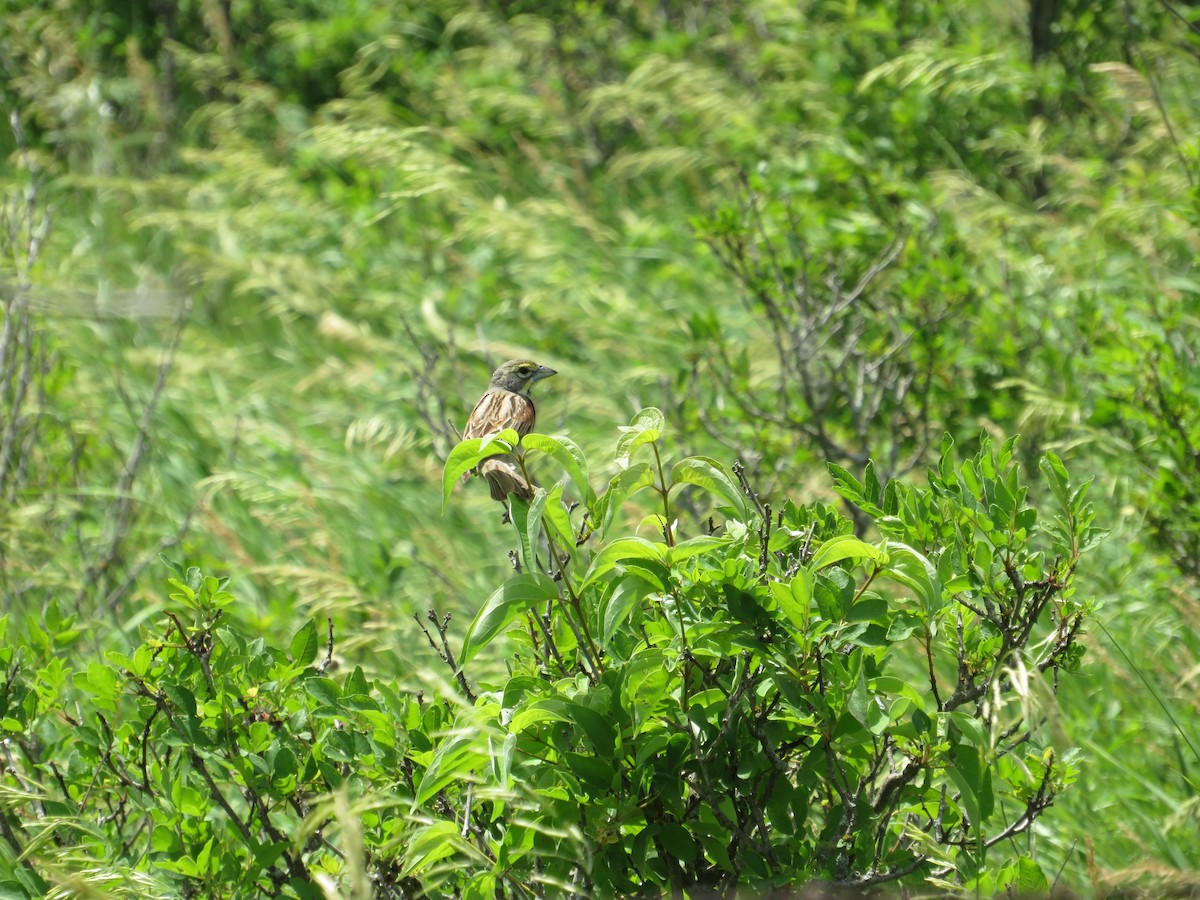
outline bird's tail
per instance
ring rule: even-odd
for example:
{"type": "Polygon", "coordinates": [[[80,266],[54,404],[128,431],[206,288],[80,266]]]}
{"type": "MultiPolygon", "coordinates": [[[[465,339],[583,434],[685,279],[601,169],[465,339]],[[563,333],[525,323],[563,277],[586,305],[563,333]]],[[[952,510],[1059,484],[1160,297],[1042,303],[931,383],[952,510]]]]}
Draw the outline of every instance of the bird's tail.
{"type": "Polygon", "coordinates": [[[530,485],[522,475],[516,463],[510,457],[491,457],[480,464],[479,473],[485,477],[489,485],[491,496],[494,500],[504,502],[509,494],[515,494],[519,499],[530,501],[533,497],[533,491],[530,485]]]}

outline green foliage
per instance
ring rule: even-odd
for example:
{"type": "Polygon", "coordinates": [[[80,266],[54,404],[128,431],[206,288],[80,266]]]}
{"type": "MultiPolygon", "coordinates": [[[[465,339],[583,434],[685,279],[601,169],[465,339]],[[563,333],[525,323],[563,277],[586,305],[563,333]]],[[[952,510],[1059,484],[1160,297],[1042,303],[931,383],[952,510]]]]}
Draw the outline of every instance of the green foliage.
{"type": "MultiPolygon", "coordinates": [[[[1032,678],[1078,666],[1082,651],[1076,639],[1095,604],[1074,599],[1073,576],[1078,557],[1098,539],[1083,488],[1072,487],[1056,457],[1047,457],[1046,470],[1063,511],[1040,527],[1012,461],[1015,440],[957,465],[948,443],[928,489],[892,482],[883,497],[869,470],[866,484],[835,468],[839,490],[871,514],[885,538],[875,545],[851,536],[848,522],[822,507],[801,509],[788,502],[775,516],[714,460],[683,458],[668,471],[661,461],[662,419],[658,410],[642,410],[620,436],[615,456],[629,472],[640,449],[653,451],[647,488],[663,502],[663,514],[650,516],[657,537],[615,536],[595,547],[591,523],[629,495],[620,475],[593,504],[579,504],[574,531],[549,526],[548,504],[564,506],[558,487],[539,494],[526,515],[540,509],[544,550],[524,559],[536,572],[515,576],[479,610],[459,660],[465,665],[506,626],[521,621],[508,680],[487,687],[516,742],[514,769],[546,799],[569,796],[581,804],[570,817],[594,843],[593,886],[603,893],[713,885],[788,883],[811,876],[864,885],[919,874],[973,885],[995,845],[1013,854],[1012,836],[1024,831],[1079,774],[1071,753],[1057,752],[1023,725],[1032,678]],[[685,539],[670,506],[673,487],[699,485],[720,525],[685,539]]],[[[1014,862],[1031,884],[1040,868],[1017,851],[1014,862]]]]}
{"type": "MultiPolygon", "coordinates": [[[[1012,459],[1015,440],[958,464],[948,441],[928,487],[892,482],[881,496],[870,469],[864,483],[835,467],[837,489],[863,507],[884,535],[877,543],[855,538],[848,521],[820,504],[804,509],[787,500],[776,514],[715,460],[691,457],[666,467],[662,413],[647,408],[622,432],[614,454],[627,469],[649,454],[652,536],[601,536],[592,526],[607,505],[629,499],[619,476],[600,496],[590,495],[586,461],[558,439],[534,437],[591,501],[567,504],[560,483],[512,509],[524,568],[482,605],[452,658],[444,620],[431,617],[457,686],[433,701],[355,669],[338,676],[332,624],[301,623],[282,649],[227,619],[236,602],[225,581],[171,563],[170,594],[133,651],[75,664],[60,653],[79,635],[59,613],[2,654],[6,680],[0,722],[13,748],[6,778],[5,890],[16,897],[69,891],[68,871],[86,868],[114,894],[319,897],[329,887],[384,896],[572,888],[607,894],[680,888],[785,885],[815,877],[856,885],[927,879],[958,886],[1046,883],[1044,871],[1015,842],[1078,776],[1074,753],[1054,747],[1031,721],[1036,683],[1080,664],[1078,637],[1095,604],[1075,598],[1075,565],[1096,539],[1091,508],[1055,456],[1043,466],[1062,509],[1053,519],[1029,506],[1012,459]],[[506,677],[471,682],[472,661],[506,632],[514,649],[506,677]],[[671,507],[681,491],[698,491],[710,525],[690,535],[671,507]]],[[[487,451],[465,441],[448,455],[447,474],[487,451]]]]}
{"type": "MultiPolygon", "coordinates": [[[[937,435],[930,411],[937,408],[942,427],[961,418],[970,399],[966,391],[943,391],[949,346],[959,344],[957,360],[971,341],[970,319],[961,313],[976,300],[977,289],[961,266],[963,254],[956,235],[937,221],[934,212],[910,200],[907,209],[845,213],[813,203],[816,196],[839,190],[844,162],[816,157],[742,178],[736,203],[697,223],[697,233],[736,280],[748,305],[767,327],[773,352],[766,360],[752,360],[750,349],[702,322],[693,323],[697,355],[706,361],[706,379],[694,386],[694,406],[704,426],[727,441],[739,440],[739,456],[773,467],[797,441],[814,446],[824,459],[860,465],[877,458],[885,480],[922,464],[937,435]],[[913,251],[906,252],[906,234],[913,231],[913,251]],[[713,407],[734,413],[716,417],[713,407]]],[[[892,190],[877,177],[864,174],[881,193],[892,190]]]]}
{"type": "MultiPolygon", "coordinates": [[[[66,895],[73,885],[67,873],[88,871],[88,882],[116,894],[320,897],[335,881],[361,897],[373,881],[383,896],[398,896],[421,882],[431,889],[448,876],[440,863],[451,853],[478,863],[487,856],[458,834],[444,791],[449,784],[467,809],[508,810],[521,821],[520,842],[538,830],[539,813],[508,791],[483,789],[472,799],[469,773],[479,762],[498,767],[488,750],[505,740],[487,716],[441,701],[428,702],[365,676],[361,666],[335,680],[332,623],[325,644],[313,619],[300,626],[284,650],[222,620],[233,599],[224,581],[170,564],[175,574],[165,616],[145,628],[144,641],[129,654],[114,652],[74,670],[56,651],[65,643],[60,626],[40,657],[6,648],[3,726],[13,747],[6,789],[5,889],[10,896],[66,895]]],[[[544,835],[538,852],[549,855],[564,835],[544,835]]]]}
{"type": "MultiPolygon", "coordinates": [[[[628,629],[658,603],[661,579],[730,550],[723,522],[745,523],[747,548],[790,501],[825,537],[768,608],[783,630],[807,628],[813,610],[794,600],[840,570],[915,616],[953,616],[948,577],[969,579],[963,642],[983,635],[971,678],[1037,610],[1039,585],[1097,537],[1087,503],[1115,537],[1087,551],[1086,590],[1106,598],[1077,677],[1012,682],[1029,728],[1081,749],[1088,765],[1021,849],[991,848],[975,876],[952,876],[977,893],[1041,884],[1031,865],[1080,894],[1195,889],[1200,853],[1194,770],[1199,669],[1194,261],[1200,233],[1196,12],[1159,0],[821,4],[485,3],[115,3],[34,0],[0,5],[0,96],[15,120],[0,130],[0,589],[16,669],[3,676],[24,704],[68,696],[58,728],[91,707],[67,672],[103,676],[109,651],[131,657],[145,640],[181,644],[173,622],[204,630],[161,592],[160,550],[233,578],[237,593],[218,626],[275,648],[275,657],[322,661],[332,618],[339,657],[371,683],[448,698],[504,681],[518,622],[544,642],[545,601],[564,594],[545,569],[566,569],[588,617],[551,607],[555,644],[566,659],[628,652],[628,629]],[[531,473],[565,476],[503,527],[477,483],[442,501],[438,472],[494,363],[516,354],[545,360],[564,374],[537,397],[542,430],[522,444],[531,473]],[[921,481],[947,432],[964,460],[1020,431],[1009,464],[1042,478],[982,494],[968,466],[921,481]],[[973,532],[975,549],[949,574],[934,558],[973,532]],[[617,461],[612,426],[650,405],[664,414],[631,425],[617,461]],[[1063,487],[1050,452],[1095,481],[1063,487]],[[453,688],[428,675],[440,656],[456,661],[453,688]],[[658,459],[665,433],[687,456],[658,459]],[[502,581],[510,548],[522,581],[502,581]]],[[[0,848],[29,847],[39,875],[24,891],[178,893],[127,858],[108,856],[99,781],[80,816],[33,799],[63,788],[31,771],[4,779],[0,848]]],[[[353,826],[376,787],[362,784],[324,800],[325,836],[345,853],[341,892],[364,894],[373,835],[353,826]]],[[[442,808],[407,833],[412,856],[452,869],[462,824],[442,808]]],[[[888,675],[928,684],[917,621],[892,617],[888,675]]],[[[943,701],[957,687],[957,623],[936,633],[934,665],[943,701]]],[[[590,868],[585,834],[572,831],[560,852],[590,868]]],[[[969,760],[943,779],[954,797],[975,781],[969,760]]],[[[43,736],[9,745],[18,772],[43,736]]],[[[1053,600],[1033,630],[1052,648],[1053,600]]],[[[673,819],[662,841],[684,845],[673,819]]]]}
{"type": "MultiPolygon", "coordinates": [[[[1119,424],[1120,437],[1142,472],[1139,501],[1159,546],[1180,573],[1191,580],[1200,579],[1200,413],[1200,379],[1196,373],[1195,321],[1192,312],[1180,310],[1162,316],[1146,332],[1128,337],[1113,355],[1114,375],[1111,391],[1097,415],[1119,424]]],[[[1196,286],[1183,284],[1185,290],[1192,291],[1196,286]]]]}

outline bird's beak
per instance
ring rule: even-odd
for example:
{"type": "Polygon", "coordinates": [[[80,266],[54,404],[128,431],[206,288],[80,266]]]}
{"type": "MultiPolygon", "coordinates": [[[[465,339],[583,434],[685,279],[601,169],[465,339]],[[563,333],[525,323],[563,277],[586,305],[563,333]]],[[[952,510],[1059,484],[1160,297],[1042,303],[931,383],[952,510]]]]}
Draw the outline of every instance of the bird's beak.
{"type": "Polygon", "coordinates": [[[531,382],[536,382],[557,374],[557,371],[541,364],[532,377],[531,382]]]}

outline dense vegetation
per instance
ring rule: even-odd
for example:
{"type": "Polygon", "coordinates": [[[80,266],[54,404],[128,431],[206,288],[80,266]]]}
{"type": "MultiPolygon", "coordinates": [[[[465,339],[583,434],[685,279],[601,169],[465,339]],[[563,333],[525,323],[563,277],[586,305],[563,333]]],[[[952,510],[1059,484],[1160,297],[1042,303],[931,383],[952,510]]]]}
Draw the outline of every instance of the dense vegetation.
{"type": "Polygon", "coordinates": [[[990,894],[1062,887],[1088,896],[1200,894],[1196,676],[1200,671],[1200,277],[1200,13],[1165,0],[938,3],[493,3],[0,2],[0,94],[12,120],[0,133],[0,595],[0,890],[7,896],[511,896],[792,886],[815,880],[990,894]],[[507,521],[478,482],[446,494],[454,475],[504,444],[459,443],[457,432],[494,364],[527,355],[561,372],[538,388],[539,420],[526,463],[545,489],[507,521]]]}

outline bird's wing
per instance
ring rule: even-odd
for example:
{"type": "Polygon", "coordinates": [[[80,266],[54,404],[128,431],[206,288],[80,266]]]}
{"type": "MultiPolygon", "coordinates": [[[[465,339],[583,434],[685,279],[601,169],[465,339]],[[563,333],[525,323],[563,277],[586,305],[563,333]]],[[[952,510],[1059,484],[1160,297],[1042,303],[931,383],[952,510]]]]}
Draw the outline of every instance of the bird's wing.
{"type": "Polygon", "coordinates": [[[463,439],[483,437],[496,433],[506,428],[513,428],[522,437],[533,429],[536,416],[534,404],[529,398],[521,394],[503,390],[487,390],[469,417],[463,432],[463,439]]]}

